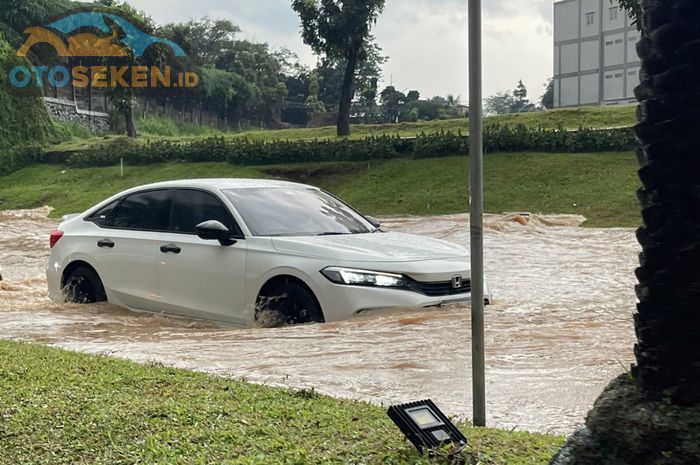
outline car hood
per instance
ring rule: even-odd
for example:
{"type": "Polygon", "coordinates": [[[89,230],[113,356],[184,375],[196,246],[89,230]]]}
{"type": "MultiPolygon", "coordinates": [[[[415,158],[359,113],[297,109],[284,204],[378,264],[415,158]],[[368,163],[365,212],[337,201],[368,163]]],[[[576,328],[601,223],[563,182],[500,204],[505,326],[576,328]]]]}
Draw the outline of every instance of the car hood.
{"type": "Polygon", "coordinates": [[[281,252],[311,257],[347,261],[403,262],[466,257],[470,254],[464,247],[446,241],[409,234],[395,233],[375,233],[370,234],[306,237],[276,237],[272,239],[273,247],[281,252]]]}

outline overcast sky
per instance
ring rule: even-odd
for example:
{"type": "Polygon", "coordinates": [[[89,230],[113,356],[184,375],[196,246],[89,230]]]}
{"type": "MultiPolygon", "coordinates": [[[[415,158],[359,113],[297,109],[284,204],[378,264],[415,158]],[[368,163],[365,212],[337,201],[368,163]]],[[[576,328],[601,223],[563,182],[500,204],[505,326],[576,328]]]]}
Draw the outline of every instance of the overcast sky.
{"type": "MultiPolygon", "coordinates": [[[[391,79],[398,90],[418,89],[423,97],[452,94],[461,96],[464,102],[468,100],[467,7],[467,0],[388,0],[374,32],[379,44],[390,59],[384,68],[384,82],[387,86],[391,79]]],[[[552,30],[553,0],[483,0],[484,16],[484,96],[512,89],[520,78],[524,80],[532,100],[537,100],[544,91],[543,85],[552,73],[552,30]]],[[[128,0],[130,4],[146,12],[158,23],[163,23],[208,17],[229,19],[241,27],[243,38],[270,43],[272,48],[285,47],[297,53],[304,64],[312,66],[317,61],[310,49],[301,41],[299,21],[288,0],[128,0]]]]}

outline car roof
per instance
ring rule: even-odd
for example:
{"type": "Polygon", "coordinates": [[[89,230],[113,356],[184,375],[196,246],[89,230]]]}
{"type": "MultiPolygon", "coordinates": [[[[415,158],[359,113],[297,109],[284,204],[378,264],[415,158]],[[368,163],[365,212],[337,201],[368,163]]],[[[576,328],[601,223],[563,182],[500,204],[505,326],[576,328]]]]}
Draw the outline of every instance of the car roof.
{"type": "Polygon", "coordinates": [[[145,189],[168,188],[196,188],[214,190],[241,189],[270,188],[282,188],[286,187],[305,188],[310,188],[317,189],[312,186],[283,181],[259,179],[229,178],[218,178],[216,179],[196,179],[161,182],[142,186],[132,189],[134,191],[145,189]]]}

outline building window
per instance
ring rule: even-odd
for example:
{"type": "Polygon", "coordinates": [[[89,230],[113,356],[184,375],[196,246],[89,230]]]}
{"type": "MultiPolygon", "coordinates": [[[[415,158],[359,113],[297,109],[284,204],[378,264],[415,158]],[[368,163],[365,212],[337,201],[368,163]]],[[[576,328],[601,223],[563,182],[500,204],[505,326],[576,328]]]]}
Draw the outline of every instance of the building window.
{"type": "Polygon", "coordinates": [[[619,40],[615,40],[615,44],[619,44],[623,43],[623,40],[621,39],[617,39],[619,40]]]}
{"type": "Polygon", "coordinates": [[[594,25],[595,23],[595,12],[589,12],[587,13],[586,14],[586,22],[587,26],[594,25]]]}
{"type": "Polygon", "coordinates": [[[630,76],[634,76],[638,73],[635,71],[629,71],[628,74],[630,76]]]}
{"type": "Polygon", "coordinates": [[[612,41],[606,41],[605,44],[607,46],[613,45],[615,43],[612,41]]]}
{"type": "Polygon", "coordinates": [[[613,79],[613,75],[605,75],[605,79],[608,80],[609,80],[613,79]]]}
{"type": "Polygon", "coordinates": [[[623,77],[623,73],[616,73],[615,76],[615,78],[619,78],[623,77]]]}
{"type": "Polygon", "coordinates": [[[610,17],[610,21],[616,21],[618,18],[618,13],[619,11],[618,7],[613,7],[609,9],[610,17]]]}

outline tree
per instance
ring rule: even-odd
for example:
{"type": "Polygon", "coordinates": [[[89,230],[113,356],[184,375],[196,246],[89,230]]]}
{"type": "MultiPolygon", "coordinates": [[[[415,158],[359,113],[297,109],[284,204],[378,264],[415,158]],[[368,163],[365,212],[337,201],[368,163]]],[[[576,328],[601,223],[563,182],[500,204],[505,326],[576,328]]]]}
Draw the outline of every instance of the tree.
{"type": "Polygon", "coordinates": [[[545,84],[546,89],[540,100],[540,105],[546,109],[550,109],[554,108],[554,83],[553,79],[549,79],[546,85],[545,84]]]}
{"type": "Polygon", "coordinates": [[[626,10],[629,14],[633,21],[638,27],[641,31],[641,25],[640,21],[642,17],[641,0],[619,0],[618,2],[621,9],[626,10]]]}
{"type": "Polygon", "coordinates": [[[410,90],[406,95],[406,102],[409,103],[416,102],[420,100],[420,92],[416,90],[410,90]]]}
{"type": "MultiPolygon", "coordinates": [[[[636,132],[640,141],[638,153],[642,186],[637,195],[642,208],[643,226],[636,232],[643,251],[636,274],[639,284],[636,289],[639,302],[634,318],[637,340],[635,351],[636,362],[630,373],[613,381],[599,398],[587,418],[585,427],[572,436],[552,463],[558,465],[607,465],[616,464],[675,465],[700,463],[700,315],[698,304],[700,297],[700,217],[697,210],[700,203],[700,143],[696,137],[700,95],[700,89],[690,77],[699,71],[695,45],[700,41],[700,29],[696,27],[700,12],[700,4],[695,0],[643,1],[643,17],[636,16],[643,35],[638,47],[642,61],[641,82],[634,92],[641,104],[636,132]]],[[[640,7],[637,2],[625,1],[624,5],[634,12],[640,7]]]]}
{"type": "Polygon", "coordinates": [[[516,101],[512,94],[504,92],[500,92],[486,98],[484,104],[484,109],[487,114],[492,115],[499,115],[511,113],[513,108],[516,106],[516,101]]]}
{"type": "Polygon", "coordinates": [[[528,93],[527,89],[522,80],[519,80],[517,85],[513,92],[513,98],[514,100],[511,109],[510,113],[518,113],[531,111],[534,109],[534,105],[530,103],[528,98],[528,93]]]}
{"type": "Polygon", "coordinates": [[[311,73],[309,77],[309,95],[305,102],[308,118],[310,120],[316,115],[323,112],[325,109],[318,97],[320,87],[319,86],[319,81],[318,77],[315,73],[311,73]]]}
{"type": "MultiPolygon", "coordinates": [[[[325,106],[327,111],[337,111],[340,105],[342,87],[348,60],[324,56],[314,71],[319,77],[319,99],[325,106]]],[[[363,54],[365,58],[358,67],[355,74],[355,88],[359,90],[360,94],[369,89],[376,90],[377,84],[382,78],[381,67],[389,58],[382,55],[382,49],[368,38],[369,42],[365,47],[363,54]]],[[[353,97],[357,92],[353,92],[353,97]]]]}
{"type": "Polygon", "coordinates": [[[355,87],[355,74],[358,67],[366,58],[365,47],[370,37],[371,28],[376,22],[384,7],[385,0],[292,0],[292,7],[300,15],[304,42],[312,47],[315,52],[346,61],[346,65],[341,90],[337,130],[338,136],[347,136],[350,132],[350,113],[355,87]]]}
{"type": "Polygon", "coordinates": [[[398,91],[392,86],[387,86],[381,93],[380,97],[384,110],[385,117],[389,123],[397,123],[399,119],[401,111],[401,107],[405,102],[406,97],[402,92],[398,91]]]}
{"type": "Polygon", "coordinates": [[[194,56],[200,66],[214,66],[219,58],[235,49],[236,37],[241,29],[228,20],[212,20],[206,18],[200,21],[191,20],[183,24],[169,24],[161,28],[160,32],[172,38],[177,43],[187,46],[189,54],[194,56]]]}

